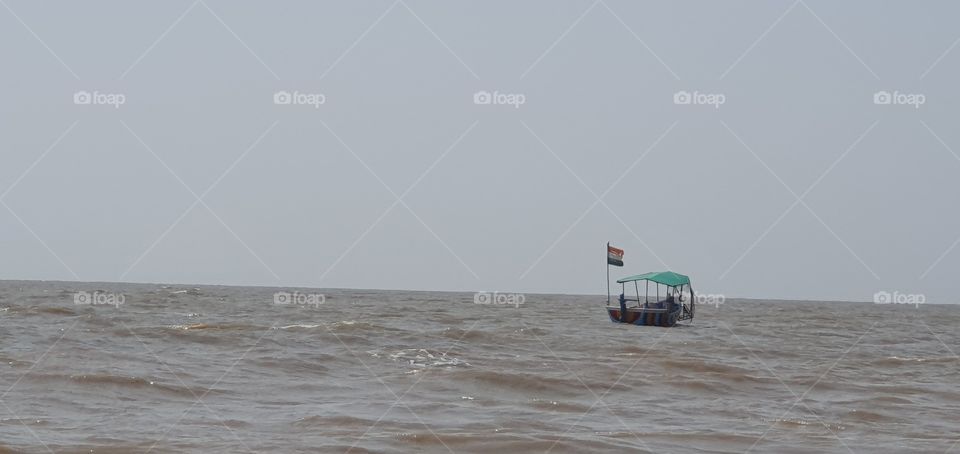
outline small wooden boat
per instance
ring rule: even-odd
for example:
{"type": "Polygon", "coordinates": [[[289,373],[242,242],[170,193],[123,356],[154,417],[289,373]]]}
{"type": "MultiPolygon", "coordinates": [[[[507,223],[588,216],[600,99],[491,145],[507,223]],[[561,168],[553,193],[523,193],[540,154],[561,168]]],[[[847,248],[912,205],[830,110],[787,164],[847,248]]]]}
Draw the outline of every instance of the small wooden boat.
{"type": "Polygon", "coordinates": [[[611,320],[615,322],[666,327],[672,327],[680,321],[693,320],[695,308],[695,298],[688,276],[670,271],[648,273],[626,277],[616,281],[621,284],[622,291],[618,298],[619,306],[607,305],[606,309],[611,320]],[[636,298],[627,297],[626,283],[634,283],[636,298]],[[639,281],[644,281],[646,290],[644,299],[640,300],[639,281]],[[656,293],[653,300],[650,299],[649,282],[655,283],[656,293]],[[663,300],[660,297],[660,288],[661,284],[666,287],[663,300]]]}
{"type": "Polygon", "coordinates": [[[613,247],[607,242],[607,265],[608,292],[606,310],[612,322],[668,327],[674,326],[680,321],[693,320],[695,309],[695,296],[688,276],[670,271],[652,272],[630,276],[617,280],[621,285],[621,292],[618,299],[619,305],[610,305],[609,266],[623,266],[623,250],[613,247]],[[634,283],[635,297],[629,297],[626,283],[634,283]],[[640,299],[639,284],[642,280],[645,284],[645,295],[643,300],[640,299]],[[653,300],[650,299],[650,282],[655,283],[655,295],[653,300]],[[665,286],[664,299],[660,298],[660,285],[665,286]]]}

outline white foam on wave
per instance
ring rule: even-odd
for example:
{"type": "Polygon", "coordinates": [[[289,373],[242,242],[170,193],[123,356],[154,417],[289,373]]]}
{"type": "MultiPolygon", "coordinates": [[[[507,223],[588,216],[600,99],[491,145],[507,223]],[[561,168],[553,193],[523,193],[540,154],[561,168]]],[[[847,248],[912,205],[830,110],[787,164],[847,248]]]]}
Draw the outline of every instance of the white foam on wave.
{"type": "MultiPolygon", "coordinates": [[[[387,355],[394,361],[403,361],[415,368],[444,367],[470,366],[469,363],[458,358],[447,356],[447,352],[441,353],[434,353],[426,349],[411,348],[399,350],[387,355]]],[[[376,357],[379,357],[379,353],[367,352],[376,357]]]]}
{"type": "Polygon", "coordinates": [[[953,361],[959,358],[953,357],[918,357],[914,358],[906,357],[891,356],[886,359],[897,361],[910,362],[940,362],[953,361]]]}
{"type": "Polygon", "coordinates": [[[294,325],[290,325],[279,327],[279,329],[289,329],[300,328],[309,329],[316,328],[321,326],[323,325],[317,324],[292,324],[294,325]]]}

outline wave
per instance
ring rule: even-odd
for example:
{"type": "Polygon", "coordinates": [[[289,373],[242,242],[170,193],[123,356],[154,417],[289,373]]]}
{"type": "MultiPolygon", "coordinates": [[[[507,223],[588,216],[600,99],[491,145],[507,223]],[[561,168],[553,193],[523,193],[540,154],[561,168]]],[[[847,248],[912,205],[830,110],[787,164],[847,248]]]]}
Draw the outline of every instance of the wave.
{"type": "Polygon", "coordinates": [[[357,428],[366,429],[377,421],[373,420],[341,415],[331,416],[313,415],[297,420],[292,423],[293,426],[306,429],[315,428],[327,429],[334,428],[340,429],[347,428],[357,428]]]}
{"type": "Polygon", "coordinates": [[[168,295],[175,295],[198,296],[203,296],[203,293],[200,288],[192,288],[188,289],[183,289],[171,291],[167,292],[168,295]]]}
{"type": "Polygon", "coordinates": [[[23,310],[15,310],[15,312],[23,312],[30,315],[43,315],[43,314],[71,316],[78,315],[78,313],[73,307],[59,306],[41,306],[37,307],[30,307],[23,310]]]}
{"type": "Polygon", "coordinates": [[[243,429],[250,428],[254,425],[246,421],[231,419],[222,421],[222,424],[232,429],[243,429]]]}
{"type": "MultiPolygon", "coordinates": [[[[534,393],[567,396],[571,397],[579,395],[585,392],[583,385],[576,378],[564,379],[501,371],[483,370],[464,370],[451,377],[455,382],[468,383],[483,389],[490,389],[502,391],[518,392],[527,394],[534,393]]],[[[592,389],[607,389],[611,384],[591,384],[586,385],[592,389]]],[[[627,388],[621,383],[618,388],[627,388]]]]}
{"type": "Polygon", "coordinates": [[[881,396],[873,397],[864,401],[866,403],[890,403],[897,404],[914,405],[915,403],[913,400],[902,397],[884,395],[886,396],[881,396]]]}
{"type": "Polygon", "coordinates": [[[339,321],[332,323],[325,323],[327,329],[331,332],[339,336],[353,336],[368,340],[373,336],[387,334],[403,336],[404,335],[412,335],[421,336],[424,332],[417,327],[407,329],[392,327],[370,322],[349,319],[339,321]]]}
{"type": "Polygon", "coordinates": [[[707,381],[689,378],[679,378],[677,379],[671,379],[669,382],[671,386],[675,386],[698,392],[716,394],[733,392],[735,389],[719,381],[707,381]]]}
{"type": "Polygon", "coordinates": [[[851,410],[847,412],[847,418],[857,421],[872,423],[890,423],[896,421],[896,418],[887,415],[879,412],[870,411],[868,410],[857,409],[855,410],[851,410]]]}
{"type": "MultiPolygon", "coordinates": [[[[13,417],[15,418],[4,418],[0,419],[0,425],[28,426],[45,426],[50,424],[47,420],[37,419],[28,419],[13,417]]],[[[0,450],[0,454],[4,451],[0,450]]]]}
{"type": "Polygon", "coordinates": [[[466,451],[489,452],[542,452],[571,453],[594,452],[623,452],[640,450],[644,446],[636,441],[632,432],[622,439],[611,437],[596,438],[597,433],[591,432],[589,438],[584,438],[575,433],[569,433],[559,436],[554,434],[528,433],[496,433],[492,431],[484,433],[446,433],[434,431],[418,431],[394,434],[391,439],[417,450],[428,450],[442,452],[450,450],[454,452],[466,451]]]}
{"type": "Polygon", "coordinates": [[[714,379],[721,379],[736,382],[744,382],[761,384],[776,383],[780,381],[774,376],[763,366],[758,364],[756,370],[752,370],[730,365],[726,365],[708,361],[692,358],[672,358],[661,361],[661,364],[667,369],[675,369],[696,374],[705,374],[714,379]],[[759,371],[761,375],[756,375],[759,371]]]}
{"type": "Polygon", "coordinates": [[[294,324],[292,325],[283,326],[279,327],[275,327],[274,329],[281,329],[285,330],[290,329],[311,329],[321,327],[324,325],[316,324],[294,324]]]}
{"type": "Polygon", "coordinates": [[[880,366],[908,366],[919,363],[948,363],[960,360],[960,358],[947,356],[945,357],[906,357],[891,356],[876,360],[873,363],[880,366]]]}
{"type": "Polygon", "coordinates": [[[194,324],[190,324],[172,325],[168,328],[179,330],[207,329],[218,328],[214,325],[210,325],[205,323],[198,323],[194,324]]]}
{"type": "MultiPolygon", "coordinates": [[[[775,426],[794,427],[799,427],[811,425],[811,421],[811,420],[800,418],[763,418],[762,421],[766,423],[769,423],[775,426]]],[[[817,421],[812,421],[814,424],[817,421]]]]}
{"type": "Polygon", "coordinates": [[[409,348],[387,352],[381,349],[367,351],[367,353],[376,358],[385,357],[395,361],[406,363],[411,366],[418,369],[429,368],[470,367],[469,363],[458,358],[448,355],[448,352],[432,351],[428,349],[418,348],[409,348]]]}
{"type": "Polygon", "coordinates": [[[30,361],[17,359],[13,357],[7,356],[0,356],[0,364],[3,364],[7,366],[18,367],[28,367],[34,363],[30,361]]]}
{"type": "Polygon", "coordinates": [[[446,338],[456,341],[495,341],[500,340],[504,337],[502,335],[481,330],[473,329],[466,329],[455,327],[449,327],[442,330],[441,335],[446,338]]]}
{"type": "Polygon", "coordinates": [[[84,386],[101,387],[105,385],[116,386],[124,388],[144,390],[153,390],[188,397],[200,396],[206,393],[216,393],[218,390],[209,390],[199,387],[195,389],[184,386],[164,383],[157,380],[140,377],[103,374],[76,374],[70,375],[58,374],[29,373],[28,376],[31,381],[42,382],[50,381],[70,383],[84,386]]]}
{"type": "Polygon", "coordinates": [[[566,412],[579,414],[583,414],[590,411],[591,407],[585,405],[574,403],[556,401],[556,400],[534,399],[527,404],[535,409],[553,412],[566,412]]]}
{"type": "Polygon", "coordinates": [[[298,373],[303,373],[311,375],[324,374],[331,369],[327,366],[338,360],[338,357],[324,354],[312,354],[293,357],[277,357],[273,356],[269,357],[251,359],[250,362],[272,373],[276,371],[284,371],[298,373]]]}
{"type": "Polygon", "coordinates": [[[534,326],[524,326],[526,327],[516,329],[513,333],[522,334],[529,334],[537,336],[546,336],[552,333],[547,329],[534,326]]]}
{"type": "Polygon", "coordinates": [[[383,326],[368,322],[360,322],[353,320],[343,320],[327,325],[332,330],[338,332],[378,332],[386,330],[383,326]]]}
{"type": "Polygon", "coordinates": [[[191,324],[183,324],[169,325],[164,328],[166,328],[178,331],[198,331],[202,330],[219,331],[242,331],[246,330],[255,331],[268,329],[268,327],[260,325],[237,323],[195,323],[191,324]]]}

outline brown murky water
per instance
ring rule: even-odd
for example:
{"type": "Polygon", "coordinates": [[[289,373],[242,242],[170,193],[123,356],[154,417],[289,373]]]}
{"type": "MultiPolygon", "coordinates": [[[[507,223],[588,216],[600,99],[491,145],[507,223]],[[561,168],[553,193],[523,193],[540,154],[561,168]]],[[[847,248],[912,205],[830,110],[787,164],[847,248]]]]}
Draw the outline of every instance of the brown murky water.
{"type": "Polygon", "coordinates": [[[608,320],[599,297],[528,294],[520,307],[474,304],[474,294],[329,290],[301,304],[274,305],[275,289],[262,288],[18,282],[0,282],[0,452],[158,452],[699,452],[960,452],[959,307],[728,300],[720,306],[700,306],[694,324],[670,329],[613,324],[608,320]],[[75,304],[79,290],[100,304],[75,304]]]}

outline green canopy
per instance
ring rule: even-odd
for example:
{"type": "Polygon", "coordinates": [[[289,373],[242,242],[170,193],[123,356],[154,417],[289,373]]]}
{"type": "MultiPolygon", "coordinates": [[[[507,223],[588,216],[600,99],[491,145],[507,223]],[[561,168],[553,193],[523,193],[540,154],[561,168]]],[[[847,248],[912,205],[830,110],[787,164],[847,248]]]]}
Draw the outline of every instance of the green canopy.
{"type": "Polygon", "coordinates": [[[690,280],[688,276],[670,271],[662,271],[660,272],[651,272],[622,278],[616,281],[617,283],[621,283],[644,280],[651,281],[673,287],[678,287],[686,284],[690,284],[690,280]]]}

